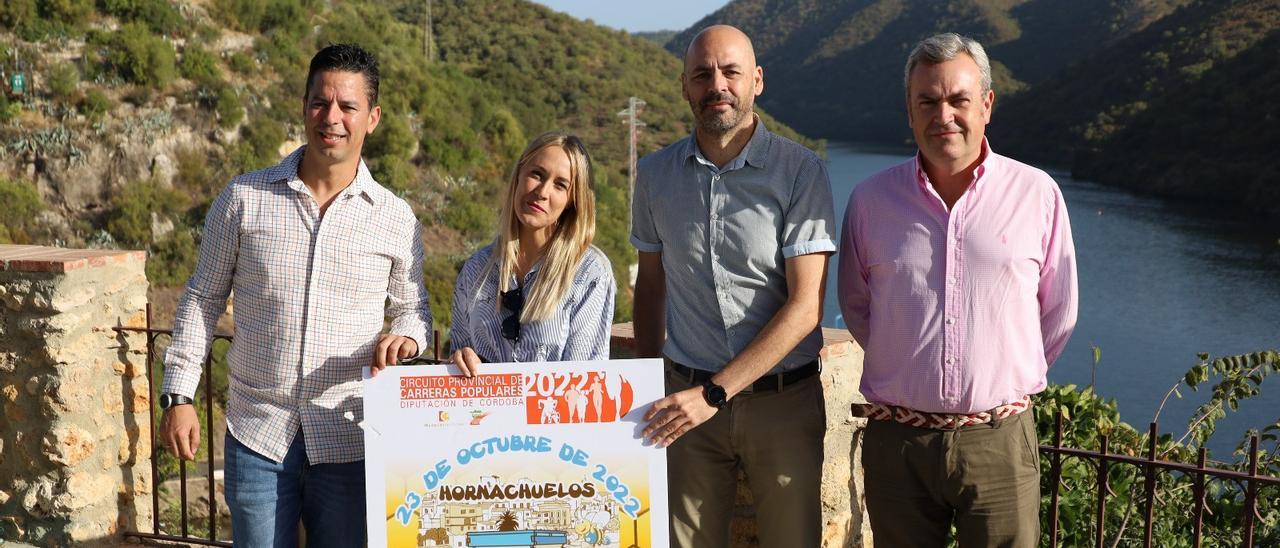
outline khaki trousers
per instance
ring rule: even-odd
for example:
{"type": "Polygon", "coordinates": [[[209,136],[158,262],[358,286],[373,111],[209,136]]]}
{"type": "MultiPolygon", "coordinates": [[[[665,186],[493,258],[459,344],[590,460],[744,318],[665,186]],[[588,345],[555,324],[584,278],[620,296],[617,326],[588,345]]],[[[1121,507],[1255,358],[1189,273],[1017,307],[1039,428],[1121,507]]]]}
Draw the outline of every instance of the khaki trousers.
{"type": "MultiPolygon", "coordinates": [[[[736,491],[738,466],[745,472],[755,503],[760,547],[815,548],[820,546],[821,513],[820,489],[825,429],[825,406],[819,374],[783,388],[735,396],[709,420],[681,437],[667,449],[672,546],[679,548],[728,548],[736,491]]],[[[668,394],[692,387],[688,378],[668,370],[665,380],[668,394]]]]}
{"type": "Polygon", "coordinates": [[[944,547],[954,522],[959,547],[1035,547],[1039,541],[1039,458],[1032,411],[1028,411],[1009,418],[947,432],[880,420],[869,421],[863,440],[862,461],[865,474],[866,503],[876,546],[905,547],[944,547]]]}

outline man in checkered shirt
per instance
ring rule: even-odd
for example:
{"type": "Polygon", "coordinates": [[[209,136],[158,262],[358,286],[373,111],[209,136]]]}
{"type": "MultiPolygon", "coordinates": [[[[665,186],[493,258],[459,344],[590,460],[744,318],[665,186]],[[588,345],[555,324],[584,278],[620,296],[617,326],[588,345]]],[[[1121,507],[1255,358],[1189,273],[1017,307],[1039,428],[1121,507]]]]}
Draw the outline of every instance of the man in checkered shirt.
{"type": "Polygon", "coordinates": [[[192,402],[216,323],[234,289],[236,334],[230,351],[225,458],[226,499],[231,510],[234,542],[247,546],[297,546],[297,524],[301,518],[310,546],[361,546],[365,541],[361,369],[372,364],[373,372],[419,353],[428,345],[431,315],[421,273],[423,251],[420,226],[407,203],[376,183],[360,158],[364,139],[379,125],[378,66],[373,56],[356,45],[335,45],[324,48],[311,61],[303,107],[306,143],[275,166],[235,178],[213,203],[207,216],[196,270],[177,309],[173,341],[167,353],[161,405],[165,410],[162,439],[180,458],[193,459],[200,441],[198,420],[192,402]],[[384,320],[391,318],[390,334],[382,334],[384,320]]]}

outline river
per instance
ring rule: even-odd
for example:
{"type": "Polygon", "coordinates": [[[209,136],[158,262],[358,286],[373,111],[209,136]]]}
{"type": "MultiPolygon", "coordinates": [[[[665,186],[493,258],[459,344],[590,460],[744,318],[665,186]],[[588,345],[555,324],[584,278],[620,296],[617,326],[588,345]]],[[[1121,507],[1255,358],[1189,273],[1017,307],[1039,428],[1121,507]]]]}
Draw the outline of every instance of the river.
{"type": "MultiPolygon", "coordinates": [[[[1160,199],[1069,177],[1066,173],[1050,171],[1065,195],[1077,251],[1080,288],[1080,311],[1077,327],[1063,355],[1049,371],[1049,382],[1085,386],[1091,382],[1093,345],[1101,349],[1101,359],[1096,369],[1096,390],[1104,397],[1116,399],[1123,420],[1144,431],[1166,393],[1196,361],[1199,351],[1218,356],[1280,348],[1280,231],[1250,215],[1221,206],[1160,199]]],[[[866,176],[907,159],[915,150],[835,142],[828,144],[828,163],[838,224],[842,217],[852,188],[866,176]]],[[[1238,411],[1221,420],[1208,446],[1217,458],[1226,458],[1247,428],[1260,428],[1280,418],[1280,379],[1264,382],[1261,394],[1242,403],[1238,411]]],[[[1183,433],[1194,408],[1207,399],[1208,383],[1197,393],[1182,387],[1183,399],[1171,398],[1159,419],[1161,430],[1183,433]]],[[[824,326],[842,328],[836,296],[836,264],[833,260],[827,291],[824,326]]]]}

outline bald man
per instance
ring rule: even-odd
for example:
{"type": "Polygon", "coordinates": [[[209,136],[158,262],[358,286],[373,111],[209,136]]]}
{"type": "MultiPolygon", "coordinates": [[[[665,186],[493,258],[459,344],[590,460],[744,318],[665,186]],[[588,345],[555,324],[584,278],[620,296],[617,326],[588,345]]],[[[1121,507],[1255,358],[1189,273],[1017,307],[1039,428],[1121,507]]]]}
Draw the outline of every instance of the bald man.
{"type": "Polygon", "coordinates": [[[706,548],[727,547],[738,466],[746,473],[755,499],[760,545],[774,547],[819,547],[821,519],[819,493],[825,414],[817,360],[822,341],[819,325],[827,260],[836,248],[830,183],[823,162],[811,150],[768,131],[753,111],[754,100],[763,90],[764,79],[748,37],[736,28],[716,25],[701,32],[688,48],[680,83],[697,123],[692,135],[640,160],[633,202],[632,244],[640,251],[635,296],[635,333],[640,356],[665,358],[667,394],[646,413],[645,437],[668,448],[672,546],[706,548]]]}

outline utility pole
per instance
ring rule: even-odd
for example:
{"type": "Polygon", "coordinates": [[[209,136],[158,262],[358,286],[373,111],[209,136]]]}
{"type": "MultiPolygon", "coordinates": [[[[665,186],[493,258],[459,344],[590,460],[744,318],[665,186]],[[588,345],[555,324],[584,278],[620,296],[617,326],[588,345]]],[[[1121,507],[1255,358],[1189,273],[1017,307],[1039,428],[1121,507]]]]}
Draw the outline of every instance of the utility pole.
{"type": "Polygon", "coordinates": [[[636,175],[637,151],[636,145],[638,134],[638,128],[646,126],[644,122],[638,120],[639,111],[648,103],[632,95],[629,99],[627,108],[619,112],[617,116],[624,118],[621,123],[628,125],[629,145],[628,182],[629,180],[628,203],[632,200],[634,190],[636,175]]]}

